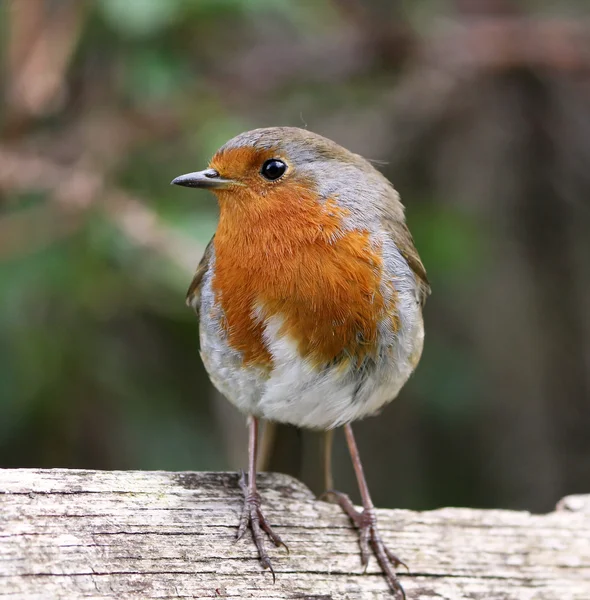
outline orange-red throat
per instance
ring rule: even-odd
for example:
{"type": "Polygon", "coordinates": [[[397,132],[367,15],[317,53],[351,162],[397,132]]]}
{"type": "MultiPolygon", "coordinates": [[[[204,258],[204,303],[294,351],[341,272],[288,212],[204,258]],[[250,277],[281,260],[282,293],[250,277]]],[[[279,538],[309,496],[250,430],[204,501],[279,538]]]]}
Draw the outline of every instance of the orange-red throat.
{"type": "Polygon", "coordinates": [[[216,191],[220,206],[220,222],[214,239],[215,257],[214,292],[224,311],[224,323],[231,346],[242,353],[245,363],[269,367],[273,359],[263,336],[267,319],[278,319],[280,324],[278,336],[287,336],[297,347],[300,355],[316,366],[351,357],[359,361],[375,353],[379,322],[388,316],[396,321],[394,301],[386,303],[381,290],[382,274],[381,248],[372,243],[368,231],[346,229],[343,224],[348,212],[333,199],[323,200],[319,198],[313,182],[297,178],[296,172],[284,181],[268,185],[254,179],[258,171],[252,167],[266,158],[248,149],[239,147],[214,158],[210,165],[224,176],[240,181],[241,185],[216,191]]]}

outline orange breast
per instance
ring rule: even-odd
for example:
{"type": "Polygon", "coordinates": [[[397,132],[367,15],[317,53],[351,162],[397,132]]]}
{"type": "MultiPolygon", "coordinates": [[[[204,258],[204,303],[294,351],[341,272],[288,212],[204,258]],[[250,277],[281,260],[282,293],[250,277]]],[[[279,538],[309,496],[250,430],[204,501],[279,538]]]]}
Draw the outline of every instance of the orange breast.
{"type": "Polygon", "coordinates": [[[382,261],[379,248],[371,246],[367,231],[342,231],[341,224],[346,212],[333,201],[319,203],[307,189],[293,185],[279,188],[263,197],[237,199],[220,194],[221,218],[215,238],[216,266],[213,287],[217,300],[221,303],[225,316],[225,326],[231,347],[243,353],[245,364],[270,366],[273,360],[263,340],[264,320],[277,315],[283,321],[279,335],[286,335],[296,343],[300,354],[317,366],[339,360],[361,360],[376,351],[379,322],[388,317],[393,328],[397,327],[394,296],[386,303],[381,291],[382,261]]]}

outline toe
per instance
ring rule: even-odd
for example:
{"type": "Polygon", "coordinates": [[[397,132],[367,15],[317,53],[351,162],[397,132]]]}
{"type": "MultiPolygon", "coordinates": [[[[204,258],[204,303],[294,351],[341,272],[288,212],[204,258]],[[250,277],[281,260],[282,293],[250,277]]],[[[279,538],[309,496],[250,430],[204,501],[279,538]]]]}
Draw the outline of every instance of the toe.
{"type": "Polygon", "coordinates": [[[379,564],[383,571],[387,581],[390,587],[395,594],[395,597],[400,600],[405,600],[406,598],[405,592],[399,580],[392,564],[391,556],[395,556],[389,552],[382,542],[377,532],[374,532],[371,541],[379,564]]]}
{"type": "Polygon", "coordinates": [[[283,546],[289,552],[287,545],[286,545],[278,534],[274,532],[268,521],[262,512],[258,509],[258,518],[260,526],[262,529],[269,537],[276,547],[283,546]]]}
{"type": "Polygon", "coordinates": [[[400,566],[401,566],[406,569],[408,573],[410,572],[409,568],[406,563],[405,563],[385,546],[384,545],[384,549],[386,554],[388,558],[394,566],[396,568],[400,566]]]}
{"type": "Polygon", "coordinates": [[[238,526],[238,530],[236,536],[236,541],[240,540],[244,535],[248,527],[250,520],[250,516],[249,511],[247,506],[244,506],[242,512],[238,526]]]}
{"type": "Polygon", "coordinates": [[[369,528],[364,528],[360,530],[359,542],[361,554],[361,563],[366,571],[369,562],[370,554],[370,547],[369,545],[371,532],[369,528]]]}

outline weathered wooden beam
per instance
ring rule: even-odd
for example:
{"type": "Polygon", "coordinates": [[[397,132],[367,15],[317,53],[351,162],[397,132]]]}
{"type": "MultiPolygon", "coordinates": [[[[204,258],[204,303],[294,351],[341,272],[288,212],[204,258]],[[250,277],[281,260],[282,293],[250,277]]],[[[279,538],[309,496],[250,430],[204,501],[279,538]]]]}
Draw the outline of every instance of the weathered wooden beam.
{"type": "MultiPolygon", "coordinates": [[[[316,500],[308,489],[294,479],[279,474],[262,474],[259,478],[264,510],[291,550],[271,548],[277,580],[261,570],[251,540],[234,541],[241,500],[236,474],[218,473],[116,472],[8,469],[0,471],[0,595],[26,599],[131,598],[233,598],[321,600],[386,599],[391,595],[373,559],[364,575],[360,563],[356,532],[338,507],[316,500]]],[[[553,514],[533,515],[525,512],[448,508],[421,513],[404,510],[379,510],[379,521],[386,541],[408,564],[412,572],[399,575],[410,599],[547,600],[590,600],[590,496],[570,496],[561,501],[553,514]]]]}

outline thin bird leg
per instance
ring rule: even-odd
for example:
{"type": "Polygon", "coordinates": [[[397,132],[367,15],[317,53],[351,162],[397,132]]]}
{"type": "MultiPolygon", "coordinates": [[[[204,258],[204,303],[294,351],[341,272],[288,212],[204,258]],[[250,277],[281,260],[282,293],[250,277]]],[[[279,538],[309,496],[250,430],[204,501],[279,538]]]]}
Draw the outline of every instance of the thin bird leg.
{"type": "Polygon", "coordinates": [[[260,562],[263,568],[271,571],[274,584],[275,574],[270,559],[265,547],[264,538],[264,532],[277,547],[282,545],[287,548],[280,536],[273,531],[261,509],[261,499],[256,487],[256,464],[258,433],[258,422],[256,418],[249,417],[249,453],[248,476],[242,471],[239,481],[240,487],[244,495],[244,502],[237,532],[237,540],[242,538],[247,528],[251,529],[252,537],[257,549],[260,562]]]}
{"type": "Polygon", "coordinates": [[[361,512],[356,509],[348,496],[341,492],[330,490],[326,493],[335,497],[338,503],[359,530],[359,538],[362,565],[366,568],[369,563],[370,547],[385,575],[386,579],[396,598],[405,600],[406,596],[395,571],[395,567],[402,566],[407,567],[401,560],[386,547],[382,540],[377,524],[375,510],[366,481],[360,457],[351,426],[347,423],[344,427],[347,442],[358,484],[364,510],[361,512]]]}

